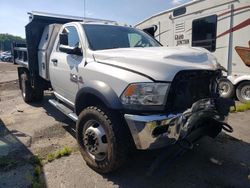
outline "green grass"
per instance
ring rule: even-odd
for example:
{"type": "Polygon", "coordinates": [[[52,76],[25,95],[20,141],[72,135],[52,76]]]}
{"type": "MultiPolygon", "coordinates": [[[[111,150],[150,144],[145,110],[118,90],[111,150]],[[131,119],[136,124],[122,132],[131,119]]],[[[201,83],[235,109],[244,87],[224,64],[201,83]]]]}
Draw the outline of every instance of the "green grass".
{"type": "Polygon", "coordinates": [[[55,160],[56,159],[61,158],[61,157],[70,155],[72,153],[72,149],[66,146],[65,147],[53,153],[48,154],[47,159],[48,162],[51,162],[55,160]]]}
{"type": "Polygon", "coordinates": [[[232,113],[239,112],[243,112],[247,110],[250,110],[250,103],[246,103],[248,104],[238,104],[237,103],[236,108],[232,107],[230,109],[231,114],[232,113]]]}
{"type": "Polygon", "coordinates": [[[43,170],[42,166],[43,168],[44,163],[49,162],[51,162],[55,160],[56,159],[61,158],[61,157],[70,155],[72,153],[72,149],[66,146],[61,149],[56,151],[53,153],[48,154],[47,157],[43,158],[37,155],[32,156],[30,159],[30,163],[34,165],[34,168],[33,175],[31,178],[31,187],[34,188],[42,188],[46,187],[45,184],[45,183],[42,177],[43,170]]]}
{"type": "Polygon", "coordinates": [[[46,188],[45,183],[42,177],[43,171],[43,164],[44,166],[43,160],[39,155],[35,155],[30,157],[28,162],[32,165],[34,166],[32,175],[28,175],[27,179],[31,182],[31,187],[34,188],[46,188]]]}
{"type": "MultiPolygon", "coordinates": [[[[51,162],[64,156],[67,156],[71,154],[73,150],[70,148],[66,146],[65,147],[47,155],[47,157],[43,158],[42,159],[39,155],[35,155],[29,158],[28,162],[32,165],[34,166],[33,172],[31,176],[29,177],[27,177],[31,183],[31,187],[34,188],[42,188],[46,187],[45,184],[44,180],[42,176],[43,172],[43,167],[44,163],[49,162],[51,162]]],[[[16,166],[19,163],[13,158],[11,158],[7,156],[3,156],[5,157],[0,157],[0,169],[3,170],[8,170],[16,166]]]]}
{"type": "Polygon", "coordinates": [[[43,172],[42,167],[43,166],[37,165],[34,167],[33,176],[31,182],[31,187],[34,188],[44,188],[45,186],[45,184],[43,180],[41,175],[42,175],[43,172]]]}
{"type": "Polygon", "coordinates": [[[35,155],[31,157],[29,161],[31,164],[36,165],[43,166],[43,160],[39,155],[35,155]]]}

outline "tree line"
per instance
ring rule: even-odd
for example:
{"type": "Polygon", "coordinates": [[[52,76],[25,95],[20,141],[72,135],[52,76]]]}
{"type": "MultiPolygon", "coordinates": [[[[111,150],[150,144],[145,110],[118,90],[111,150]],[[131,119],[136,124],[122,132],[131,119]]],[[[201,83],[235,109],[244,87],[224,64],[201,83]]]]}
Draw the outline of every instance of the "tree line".
{"type": "Polygon", "coordinates": [[[11,50],[11,46],[12,42],[25,43],[25,39],[22,38],[18,36],[16,36],[9,34],[0,34],[0,51],[9,51],[11,50]]]}

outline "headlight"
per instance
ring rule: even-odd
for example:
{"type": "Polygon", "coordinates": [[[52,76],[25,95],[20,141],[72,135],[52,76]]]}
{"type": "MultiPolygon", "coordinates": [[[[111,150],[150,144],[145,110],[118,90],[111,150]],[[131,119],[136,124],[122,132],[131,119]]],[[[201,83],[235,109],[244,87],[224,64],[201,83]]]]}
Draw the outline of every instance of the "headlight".
{"type": "Polygon", "coordinates": [[[135,84],[130,84],[125,90],[121,96],[121,100],[122,104],[127,105],[136,105],[134,106],[140,105],[157,106],[164,105],[165,103],[167,92],[170,85],[169,83],[133,83],[135,84]]]}

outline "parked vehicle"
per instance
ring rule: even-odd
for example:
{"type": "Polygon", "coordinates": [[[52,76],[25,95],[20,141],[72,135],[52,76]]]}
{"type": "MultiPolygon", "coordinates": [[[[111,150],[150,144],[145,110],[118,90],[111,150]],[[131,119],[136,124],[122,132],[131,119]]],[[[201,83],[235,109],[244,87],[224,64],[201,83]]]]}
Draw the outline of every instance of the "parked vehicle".
{"type": "Polygon", "coordinates": [[[235,49],[238,54],[246,66],[250,67],[250,40],[248,43],[248,47],[242,46],[236,46],[235,49]]]}
{"type": "Polygon", "coordinates": [[[165,46],[186,46],[203,47],[210,51],[218,60],[218,62],[228,71],[224,75],[225,77],[220,80],[220,90],[221,96],[229,98],[235,97],[235,91],[238,99],[242,102],[250,102],[250,70],[244,64],[235,50],[235,46],[245,46],[250,39],[250,1],[244,0],[197,0],[185,4],[165,11],[155,15],[137,24],[136,27],[144,30],[152,35],[165,46]]]}
{"type": "Polygon", "coordinates": [[[15,44],[13,49],[14,61],[19,64],[18,71],[19,83],[24,101],[29,102],[42,100],[44,90],[52,88],[56,98],[48,100],[52,105],[76,122],[76,135],[82,156],[90,167],[101,173],[107,173],[113,171],[121,166],[133,145],[138,149],[142,150],[159,148],[172,144],[186,142],[190,144],[205,135],[216,137],[223,129],[230,128],[225,121],[231,104],[228,100],[219,97],[217,82],[221,75],[221,71],[215,58],[207,51],[201,48],[177,47],[171,48],[163,47],[154,39],[142,31],[129,27],[116,25],[116,22],[103,20],[90,19],[33,12],[30,15],[30,21],[26,27],[27,48],[15,44]]]}
{"type": "Polygon", "coordinates": [[[8,55],[4,56],[2,60],[6,62],[12,62],[12,55],[8,55]]]}
{"type": "Polygon", "coordinates": [[[12,61],[12,57],[11,52],[2,52],[0,56],[0,59],[1,61],[10,62],[12,61]]]}

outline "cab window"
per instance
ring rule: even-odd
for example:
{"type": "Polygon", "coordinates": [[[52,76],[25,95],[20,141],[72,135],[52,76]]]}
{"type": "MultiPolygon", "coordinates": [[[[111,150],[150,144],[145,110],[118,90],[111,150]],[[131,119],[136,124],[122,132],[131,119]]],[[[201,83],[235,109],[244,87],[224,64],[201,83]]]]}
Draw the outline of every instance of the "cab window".
{"type": "Polygon", "coordinates": [[[113,25],[83,24],[83,27],[89,44],[89,48],[92,50],[102,50],[120,48],[124,48],[145,47],[157,47],[161,45],[153,38],[144,32],[130,27],[117,26],[113,25]]]}
{"type": "Polygon", "coordinates": [[[130,46],[135,47],[138,42],[141,41],[142,37],[142,36],[135,33],[130,33],[132,34],[128,34],[128,35],[130,46]]]}
{"type": "Polygon", "coordinates": [[[74,47],[78,46],[78,48],[80,44],[80,40],[78,34],[78,33],[75,27],[71,26],[69,26],[68,28],[67,26],[68,34],[68,44],[70,47],[74,47]]]}

